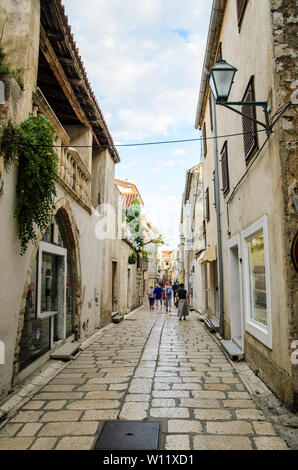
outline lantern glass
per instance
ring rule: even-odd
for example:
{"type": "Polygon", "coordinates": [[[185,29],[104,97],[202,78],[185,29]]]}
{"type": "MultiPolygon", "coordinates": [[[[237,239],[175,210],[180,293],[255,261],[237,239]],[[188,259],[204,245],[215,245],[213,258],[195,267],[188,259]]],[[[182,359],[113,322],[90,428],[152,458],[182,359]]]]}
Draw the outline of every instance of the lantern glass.
{"type": "Polygon", "coordinates": [[[237,70],[237,69],[223,60],[221,60],[212,67],[210,71],[210,78],[209,82],[211,90],[217,102],[224,102],[228,100],[228,99],[233,82],[234,76],[237,70]]]}

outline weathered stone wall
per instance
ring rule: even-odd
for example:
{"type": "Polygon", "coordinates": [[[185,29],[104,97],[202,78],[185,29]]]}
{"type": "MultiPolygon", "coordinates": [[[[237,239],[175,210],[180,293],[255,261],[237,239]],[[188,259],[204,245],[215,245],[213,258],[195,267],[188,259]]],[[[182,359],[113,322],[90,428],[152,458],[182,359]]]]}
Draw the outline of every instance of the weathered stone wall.
{"type": "Polygon", "coordinates": [[[18,123],[27,118],[28,112],[32,107],[32,93],[36,86],[39,48],[40,14],[40,0],[3,0],[0,5],[0,32],[3,27],[3,37],[1,41],[1,45],[6,55],[5,63],[9,64],[12,69],[22,69],[21,73],[24,83],[24,91],[19,98],[17,112],[13,117],[18,123]]]}
{"type": "MultiPolygon", "coordinates": [[[[286,282],[289,332],[289,357],[293,351],[291,345],[294,340],[298,340],[298,276],[291,258],[291,245],[297,232],[298,222],[298,215],[292,198],[293,194],[298,201],[298,165],[297,142],[297,103],[298,77],[297,54],[297,0],[271,0],[272,20],[272,30],[274,65],[274,82],[276,93],[277,108],[285,106],[291,102],[295,104],[288,108],[276,126],[278,130],[280,139],[280,150],[281,180],[284,203],[284,218],[282,222],[284,227],[284,244],[286,256],[285,269],[286,282]]],[[[292,364],[292,386],[293,392],[292,405],[298,408],[298,365],[292,364]]]]}
{"type": "MultiPolygon", "coordinates": [[[[103,326],[107,324],[111,321],[112,305],[112,261],[117,262],[117,270],[119,273],[120,267],[121,245],[121,239],[118,228],[119,222],[119,193],[114,182],[115,176],[115,164],[108,150],[93,153],[92,166],[93,179],[92,184],[92,203],[98,210],[98,222],[96,236],[98,236],[101,244],[100,260],[102,264],[100,290],[100,325],[103,326]],[[104,219],[107,224],[101,224],[104,219]]],[[[118,274],[117,285],[118,293],[120,279],[118,274]]]]}
{"type": "MultiPolygon", "coordinates": [[[[82,338],[110,320],[111,306],[111,270],[112,260],[120,257],[120,239],[115,235],[105,242],[96,237],[97,215],[95,211],[90,212],[81,207],[65,188],[57,184],[56,210],[61,209],[60,214],[72,248],[74,258],[76,287],[75,298],[75,339],[82,338]]],[[[0,340],[5,344],[5,364],[0,366],[0,399],[5,396],[18,381],[19,363],[19,344],[24,322],[24,314],[27,292],[33,266],[38,248],[30,244],[25,255],[20,257],[20,248],[17,232],[17,221],[13,216],[15,209],[15,192],[17,176],[17,169],[14,164],[8,172],[1,169],[4,182],[4,189],[0,194],[0,210],[1,214],[0,235],[1,257],[0,286],[0,340]]],[[[32,109],[32,93],[35,89],[37,79],[39,44],[40,10],[39,0],[3,0],[0,6],[0,32],[5,21],[2,45],[12,68],[23,68],[24,88],[23,91],[12,77],[5,79],[5,104],[0,106],[0,128],[10,119],[15,123],[20,123],[27,118],[32,109]]],[[[97,207],[97,192],[103,191],[103,199],[117,209],[117,201],[114,182],[114,161],[107,150],[98,156],[101,163],[98,167],[94,166],[93,206],[97,207]]],[[[73,139],[70,144],[77,144],[82,138],[85,143],[91,143],[91,132],[85,129],[83,133],[71,132],[73,139]]],[[[91,150],[87,149],[82,156],[88,168],[91,169],[91,150]]],[[[113,225],[117,227],[116,218],[113,225]]],[[[42,238],[39,233],[38,241],[42,238]]],[[[46,360],[43,356],[40,360],[46,360]]]]}
{"type": "MultiPolygon", "coordinates": [[[[20,247],[17,235],[17,227],[16,220],[13,216],[15,209],[15,191],[17,176],[17,168],[13,165],[8,173],[2,166],[1,170],[4,183],[4,189],[0,195],[0,210],[1,216],[0,235],[1,257],[0,284],[0,339],[5,345],[5,364],[0,366],[0,398],[10,391],[13,374],[16,338],[19,333],[18,328],[18,321],[24,293],[24,286],[34,247],[29,247],[25,256],[20,256],[20,247]]],[[[39,0],[3,0],[0,5],[0,29],[3,34],[1,44],[6,55],[6,61],[12,69],[21,68],[23,72],[24,89],[23,91],[12,77],[5,78],[5,104],[0,105],[0,131],[10,118],[15,123],[19,123],[26,119],[32,110],[32,92],[36,85],[39,44],[40,9],[39,0]]]]}

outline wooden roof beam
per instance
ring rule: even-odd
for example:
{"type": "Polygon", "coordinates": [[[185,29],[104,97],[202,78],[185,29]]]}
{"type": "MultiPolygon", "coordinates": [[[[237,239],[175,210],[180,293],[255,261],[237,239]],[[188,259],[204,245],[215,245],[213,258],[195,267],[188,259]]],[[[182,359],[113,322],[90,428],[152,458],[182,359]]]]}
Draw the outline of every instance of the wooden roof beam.
{"type": "Polygon", "coordinates": [[[49,40],[45,31],[42,25],[40,25],[40,47],[48,63],[60,86],[76,114],[80,122],[90,129],[91,126],[92,133],[95,140],[99,147],[102,147],[84,112],[76,96],[62,67],[49,40]]]}
{"type": "Polygon", "coordinates": [[[73,65],[74,64],[74,60],[72,58],[59,56],[57,57],[59,61],[59,62],[65,64],[69,65],[73,65]]]}

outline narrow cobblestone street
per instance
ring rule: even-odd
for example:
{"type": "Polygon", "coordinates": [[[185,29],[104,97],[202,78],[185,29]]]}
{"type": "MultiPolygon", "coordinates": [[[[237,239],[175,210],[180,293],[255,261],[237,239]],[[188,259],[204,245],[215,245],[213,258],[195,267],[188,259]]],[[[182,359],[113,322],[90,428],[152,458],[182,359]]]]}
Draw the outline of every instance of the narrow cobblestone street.
{"type": "MultiPolygon", "coordinates": [[[[69,363],[51,380],[30,397],[23,406],[11,414],[0,430],[0,449],[62,449],[67,450],[74,449],[87,450],[92,448],[105,420],[143,420],[162,421],[160,449],[175,450],[230,449],[288,449],[285,441],[277,436],[273,426],[257,407],[241,378],[232,364],[221,351],[215,341],[193,314],[185,321],[179,322],[176,313],[165,314],[143,308],[130,315],[121,323],[109,325],[98,334],[73,361],[69,363]]],[[[17,395],[25,397],[25,389],[17,395]]]]}

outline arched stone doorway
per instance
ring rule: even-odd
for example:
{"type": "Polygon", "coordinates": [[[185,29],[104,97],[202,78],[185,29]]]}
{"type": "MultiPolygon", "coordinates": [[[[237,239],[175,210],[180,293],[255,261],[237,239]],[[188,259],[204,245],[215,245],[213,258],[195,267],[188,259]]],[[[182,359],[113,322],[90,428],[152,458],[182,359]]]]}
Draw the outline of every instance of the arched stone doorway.
{"type": "Polygon", "coordinates": [[[46,361],[51,351],[68,338],[78,339],[80,332],[80,322],[81,290],[79,249],[77,229],[67,200],[63,198],[57,202],[56,209],[48,228],[44,234],[40,235],[38,247],[32,254],[30,266],[24,291],[23,303],[19,320],[14,367],[13,384],[17,381],[18,373],[30,366],[38,359],[44,356],[46,361]]]}
{"type": "Polygon", "coordinates": [[[66,338],[75,333],[75,338],[78,339],[80,335],[80,316],[81,294],[81,290],[79,254],[78,236],[76,227],[72,218],[69,217],[69,214],[65,207],[61,207],[56,211],[55,219],[58,225],[63,244],[63,245],[67,250],[67,265],[66,288],[66,338]]]}

